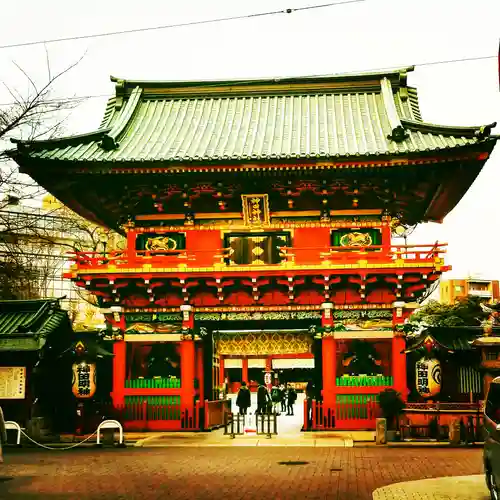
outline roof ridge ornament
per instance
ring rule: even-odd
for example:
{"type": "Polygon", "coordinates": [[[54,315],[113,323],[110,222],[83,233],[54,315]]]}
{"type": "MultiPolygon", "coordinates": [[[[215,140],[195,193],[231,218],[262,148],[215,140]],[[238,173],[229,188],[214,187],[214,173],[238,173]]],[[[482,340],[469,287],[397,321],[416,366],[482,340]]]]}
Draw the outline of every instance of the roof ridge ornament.
{"type": "Polygon", "coordinates": [[[491,134],[492,129],[496,127],[497,123],[498,122],[493,122],[493,123],[486,125],[480,126],[476,132],[475,133],[475,137],[476,135],[479,139],[483,139],[490,136],[491,134]]]}
{"type": "Polygon", "coordinates": [[[391,82],[386,76],[381,81],[381,92],[385,109],[386,109],[387,115],[391,129],[391,133],[387,137],[387,138],[396,142],[401,142],[407,138],[408,134],[403,125],[396,108],[391,82]]]}
{"type": "Polygon", "coordinates": [[[115,109],[117,110],[121,109],[126,91],[125,80],[121,79],[119,79],[113,80],[113,76],[111,80],[116,82],[115,89],[115,95],[116,93],[115,102],[115,109]]]}
{"type": "Polygon", "coordinates": [[[118,138],[125,129],[137,108],[143,90],[137,85],[132,92],[124,108],[114,125],[103,137],[100,145],[103,149],[108,150],[117,149],[119,146],[118,138]]]}

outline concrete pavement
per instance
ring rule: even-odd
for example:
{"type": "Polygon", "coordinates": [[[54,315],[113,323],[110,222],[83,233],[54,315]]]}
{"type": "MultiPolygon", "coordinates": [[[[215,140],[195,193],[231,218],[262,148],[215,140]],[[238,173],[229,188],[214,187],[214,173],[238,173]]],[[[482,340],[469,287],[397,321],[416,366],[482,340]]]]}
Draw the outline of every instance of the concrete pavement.
{"type": "Polygon", "coordinates": [[[408,499],[417,500],[488,500],[490,496],[486,486],[484,474],[478,475],[460,476],[437,478],[398,483],[376,489],[373,494],[373,500],[394,500],[399,499],[404,500],[408,499]]]}
{"type": "Polygon", "coordinates": [[[337,434],[331,433],[290,433],[286,434],[280,433],[269,438],[264,435],[257,435],[253,433],[241,435],[236,435],[234,439],[227,435],[224,435],[222,429],[209,433],[180,433],[176,434],[172,433],[166,433],[162,435],[156,435],[139,440],[135,443],[134,447],[164,447],[168,448],[177,446],[182,447],[216,447],[281,446],[304,447],[353,447],[354,442],[352,437],[352,433],[337,434]]]}

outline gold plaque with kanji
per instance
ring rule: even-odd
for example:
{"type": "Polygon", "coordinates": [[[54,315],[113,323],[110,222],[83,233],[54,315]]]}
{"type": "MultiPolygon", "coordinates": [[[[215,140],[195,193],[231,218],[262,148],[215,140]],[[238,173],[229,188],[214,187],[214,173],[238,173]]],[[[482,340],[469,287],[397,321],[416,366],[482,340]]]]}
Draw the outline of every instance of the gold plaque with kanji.
{"type": "Polygon", "coordinates": [[[246,194],[242,195],[243,211],[244,224],[248,226],[259,226],[268,225],[270,222],[268,194],[246,194]]]}

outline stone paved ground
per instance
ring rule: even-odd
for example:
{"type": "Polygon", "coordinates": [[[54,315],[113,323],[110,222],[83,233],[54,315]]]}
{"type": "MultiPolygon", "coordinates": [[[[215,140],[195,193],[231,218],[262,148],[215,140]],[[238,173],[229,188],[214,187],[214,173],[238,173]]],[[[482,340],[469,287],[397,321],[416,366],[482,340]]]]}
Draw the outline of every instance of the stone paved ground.
{"type": "Polygon", "coordinates": [[[56,500],[63,499],[166,499],[170,500],[185,499],[304,499],[369,500],[376,488],[399,482],[443,476],[481,474],[481,449],[373,448],[295,448],[291,447],[247,448],[176,448],[79,449],[72,451],[7,450],[4,466],[0,466],[0,476],[12,480],[0,480],[0,498],[25,500],[36,499],[56,500]],[[302,465],[279,465],[284,461],[303,461],[309,463],[302,465]]]}

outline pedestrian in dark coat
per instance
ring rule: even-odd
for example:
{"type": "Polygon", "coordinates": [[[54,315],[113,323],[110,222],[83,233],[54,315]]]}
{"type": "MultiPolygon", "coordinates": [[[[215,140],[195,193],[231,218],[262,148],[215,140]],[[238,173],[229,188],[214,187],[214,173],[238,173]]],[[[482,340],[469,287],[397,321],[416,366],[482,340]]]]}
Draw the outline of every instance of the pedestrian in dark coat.
{"type": "Polygon", "coordinates": [[[275,385],[272,389],[271,393],[272,407],[272,412],[278,414],[279,414],[279,410],[278,407],[280,403],[281,399],[281,391],[279,387],[275,385]]]}
{"type": "Polygon", "coordinates": [[[286,410],[286,390],[284,385],[282,383],[279,388],[280,389],[280,393],[281,411],[284,413],[286,410]]]}
{"type": "Polygon", "coordinates": [[[297,399],[297,394],[294,388],[290,386],[288,387],[287,396],[287,415],[292,416],[294,415],[294,410],[293,406],[297,399]]]}
{"type": "Polygon", "coordinates": [[[260,384],[257,391],[257,409],[256,414],[262,414],[267,413],[268,409],[268,403],[270,402],[270,398],[268,390],[263,384],[260,384]]]}
{"type": "Polygon", "coordinates": [[[245,381],[242,381],[236,400],[236,404],[239,408],[239,413],[246,416],[248,408],[251,406],[251,394],[249,389],[247,386],[245,381]]]}

